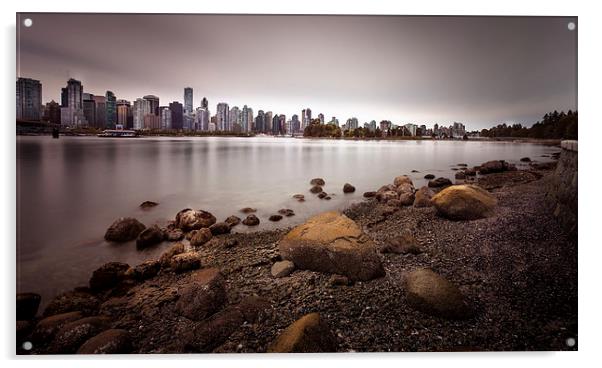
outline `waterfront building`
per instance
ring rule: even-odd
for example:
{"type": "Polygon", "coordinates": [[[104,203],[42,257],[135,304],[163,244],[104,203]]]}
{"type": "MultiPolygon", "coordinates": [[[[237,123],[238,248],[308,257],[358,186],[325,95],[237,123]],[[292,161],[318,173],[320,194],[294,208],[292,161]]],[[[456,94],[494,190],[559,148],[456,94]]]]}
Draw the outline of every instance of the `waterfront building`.
{"type": "Polygon", "coordinates": [[[267,111],[264,116],[265,125],[264,126],[264,132],[269,133],[273,132],[272,131],[273,119],[273,112],[271,111],[267,111]]]}
{"type": "Polygon", "coordinates": [[[296,134],[302,132],[301,127],[301,123],[297,114],[294,114],[292,117],[290,123],[291,121],[290,133],[292,134],[296,134]]]}
{"type": "Polygon", "coordinates": [[[18,78],[16,82],[16,119],[39,121],[42,116],[41,112],[42,102],[42,85],[40,81],[28,78],[18,78]]]}
{"type": "Polygon", "coordinates": [[[463,123],[454,122],[452,126],[450,127],[451,129],[451,137],[454,138],[463,138],[466,133],[465,127],[463,123]]]}
{"type": "Polygon", "coordinates": [[[280,118],[277,114],[273,116],[272,121],[272,134],[275,135],[279,135],[280,133],[280,118]]]}
{"type": "Polygon", "coordinates": [[[172,129],[171,116],[171,111],[168,106],[164,106],[160,108],[161,114],[161,129],[167,130],[172,129]]]}
{"type": "Polygon", "coordinates": [[[417,129],[417,125],[416,124],[408,123],[409,124],[405,124],[404,127],[411,137],[412,136],[416,136],[417,129]]]}
{"type": "Polygon", "coordinates": [[[84,126],[88,124],[83,113],[83,86],[80,81],[79,81],[72,78],[68,80],[66,87],[62,89],[61,96],[62,103],[61,112],[61,124],[69,126],[84,126]]]}
{"type": "Polygon", "coordinates": [[[257,115],[255,119],[255,122],[254,131],[259,133],[263,133],[265,130],[265,115],[263,110],[259,110],[257,115]]]}
{"type": "Polygon", "coordinates": [[[169,108],[171,112],[171,124],[172,128],[170,129],[182,130],[183,128],[184,123],[183,116],[184,116],[183,111],[183,106],[180,102],[175,101],[169,104],[169,108]]]}
{"type": "Polygon", "coordinates": [[[230,109],[228,118],[230,129],[227,130],[235,131],[235,126],[240,126],[241,124],[241,118],[240,109],[236,106],[234,106],[230,109]]]}
{"type": "Polygon", "coordinates": [[[331,120],[327,123],[333,125],[334,125],[338,127],[339,125],[339,121],[334,115],[331,120]]]}
{"type": "Polygon", "coordinates": [[[107,126],[107,117],[106,112],[107,114],[106,97],[104,96],[92,96],[95,104],[95,120],[94,124],[88,121],[88,125],[100,129],[105,129],[107,126]]]}
{"type": "Polygon", "coordinates": [[[320,124],[324,124],[325,122],[324,114],[320,113],[319,115],[318,113],[318,118],[320,122],[320,124]]]}
{"type": "Polygon", "coordinates": [[[117,124],[128,129],[133,128],[133,114],[130,102],[123,99],[121,99],[116,101],[117,120],[117,124]]]}
{"type": "Polygon", "coordinates": [[[159,116],[159,111],[160,101],[159,97],[152,95],[147,95],[142,98],[147,101],[148,101],[149,105],[149,113],[159,116]]]}
{"type": "Polygon", "coordinates": [[[357,118],[353,117],[351,118],[349,118],[346,123],[346,130],[353,130],[358,128],[359,127],[359,123],[357,118]]]}
{"type": "Polygon", "coordinates": [[[44,112],[42,120],[53,124],[60,124],[61,120],[60,113],[60,105],[56,102],[53,100],[49,102],[45,105],[45,107],[44,112]]]}
{"type": "Polygon", "coordinates": [[[109,129],[114,129],[117,122],[116,102],[116,98],[115,94],[111,91],[106,91],[105,95],[106,101],[106,124],[109,129]]]}
{"type": "Polygon", "coordinates": [[[201,102],[201,106],[199,107],[206,109],[208,109],[208,101],[206,97],[203,97],[203,98],[201,102]]]}
{"type": "Polygon", "coordinates": [[[253,110],[246,105],[244,105],[241,114],[241,121],[242,131],[245,132],[249,132],[253,130],[253,110]]]}
{"type": "Polygon", "coordinates": [[[307,108],[302,110],[302,129],[304,129],[311,123],[311,119],[312,113],[310,108],[307,108]]]}
{"type": "Polygon", "coordinates": [[[280,135],[282,135],[286,134],[286,116],[283,114],[281,114],[277,117],[279,117],[279,131],[280,135]]]}
{"type": "Polygon", "coordinates": [[[151,113],[150,106],[150,101],[144,98],[139,98],[134,101],[133,110],[133,129],[140,130],[144,128],[144,116],[151,113]]]}
{"type": "Polygon", "coordinates": [[[96,118],[96,104],[93,95],[88,93],[82,93],[83,112],[84,116],[87,122],[90,126],[95,126],[96,118]]]}
{"type": "Polygon", "coordinates": [[[193,113],[193,90],[191,87],[187,87],[185,88],[184,89],[184,114],[189,115],[193,113]]]}
{"type": "Polygon", "coordinates": [[[144,115],[144,129],[150,130],[155,129],[160,129],[161,127],[161,117],[157,115],[151,113],[149,114],[144,115]]]}
{"type": "Polygon", "coordinates": [[[216,118],[216,127],[218,131],[228,131],[230,130],[229,121],[229,107],[227,103],[221,102],[222,103],[218,103],[217,107],[216,118]]]}
{"type": "Polygon", "coordinates": [[[208,109],[209,108],[203,107],[202,106],[196,109],[196,125],[195,129],[197,130],[206,131],[209,129],[210,117],[210,113],[208,109]]]}

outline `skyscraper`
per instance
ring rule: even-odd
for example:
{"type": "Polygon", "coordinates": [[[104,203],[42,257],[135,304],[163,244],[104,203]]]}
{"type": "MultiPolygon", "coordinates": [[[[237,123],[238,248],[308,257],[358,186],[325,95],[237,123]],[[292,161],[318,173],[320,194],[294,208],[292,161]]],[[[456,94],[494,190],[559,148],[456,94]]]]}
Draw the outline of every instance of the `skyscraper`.
{"type": "Polygon", "coordinates": [[[43,120],[50,123],[55,124],[60,124],[61,120],[60,116],[60,105],[56,102],[53,99],[51,102],[47,103],[44,112],[43,120]]]}
{"type": "Polygon", "coordinates": [[[171,115],[171,110],[166,106],[162,106],[164,107],[160,107],[161,115],[161,129],[168,130],[172,128],[171,115]]]}
{"type": "Polygon", "coordinates": [[[248,132],[252,130],[253,118],[253,114],[252,109],[251,109],[246,105],[244,105],[242,111],[241,115],[241,119],[242,131],[244,132],[248,132]]]}
{"type": "Polygon", "coordinates": [[[297,114],[292,115],[291,124],[290,131],[291,129],[291,134],[295,134],[300,132],[301,130],[301,124],[300,122],[297,114]]]}
{"type": "Polygon", "coordinates": [[[139,98],[134,101],[133,110],[133,129],[140,130],[144,128],[144,116],[150,113],[150,101],[144,98],[139,98]]]}
{"type": "Polygon", "coordinates": [[[318,116],[320,123],[320,124],[324,124],[325,121],[324,114],[320,113],[318,116]]]}
{"type": "Polygon", "coordinates": [[[105,97],[106,99],[106,124],[108,128],[114,129],[117,122],[116,102],[116,98],[115,94],[111,91],[106,91],[105,97]]]}
{"type": "Polygon", "coordinates": [[[272,121],[272,134],[275,135],[279,135],[280,133],[280,118],[277,114],[273,116],[272,121]]]}
{"type": "Polygon", "coordinates": [[[159,109],[160,101],[159,97],[152,95],[147,95],[143,97],[143,99],[149,102],[149,112],[147,113],[153,114],[157,116],[159,116],[159,109]]]}
{"type": "Polygon", "coordinates": [[[263,133],[265,130],[265,117],[264,112],[263,110],[259,110],[257,115],[255,119],[255,122],[254,131],[259,133],[263,133]]]}
{"type": "Polygon", "coordinates": [[[228,131],[230,130],[229,121],[229,107],[227,103],[218,103],[217,107],[216,118],[216,129],[219,131],[228,131]]]}
{"type": "Polygon", "coordinates": [[[176,101],[173,102],[169,104],[169,108],[171,112],[171,121],[172,129],[181,130],[183,129],[183,117],[184,113],[182,104],[176,101]]]}
{"type": "Polygon", "coordinates": [[[40,81],[27,78],[18,78],[16,82],[16,118],[26,120],[40,120],[41,116],[42,96],[42,86],[40,81]]]}
{"type": "Polygon", "coordinates": [[[265,113],[264,118],[264,127],[263,131],[267,133],[272,132],[273,119],[273,115],[272,111],[269,111],[265,113]]]}
{"type": "Polygon", "coordinates": [[[82,97],[83,109],[83,113],[88,124],[93,127],[96,123],[96,104],[94,99],[94,95],[87,93],[83,93],[82,97]]]}
{"type": "Polygon", "coordinates": [[[202,101],[201,102],[201,108],[208,109],[208,101],[206,97],[203,97],[202,101]]]}
{"type": "Polygon", "coordinates": [[[130,102],[126,100],[121,99],[116,101],[117,111],[117,124],[125,128],[132,128],[133,116],[130,102]]]}
{"type": "Polygon", "coordinates": [[[197,130],[206,131],[209,129],[210,117],[210,113],[208,109],[209,108],[203,107],[202,106],[196,109],[196,128],[197,130]]]}
{"type": "Polygon", "coordinates": [[[193,113],[193,90],[191,87],[187,87],[185,88],[184,89],[184,113],[188,115],[193,113]]]}
{"type": "Polygon", "coordinates": [[[311,122],[311,117],[312,115],[310,107],[302,110],[302,129],[305,129],[311,122]]]}
{"type": "Polygon", "coordinates": [[[62,89],[62,93],[61,97],[63,106],[61,109],[61,124],[70,126],[83,125],[88,125],[83,113],[83,87],[80,81],[79,81],[72,78],[68,80],[66,87],[62,89]]]}
{"type": "Polygon", "coordinates": [[[235,106],[230,109],[229,114],[229,131],[233,131],[240,130],[241,122],[241,118],[240,109],[236,106],[235,106]]]}

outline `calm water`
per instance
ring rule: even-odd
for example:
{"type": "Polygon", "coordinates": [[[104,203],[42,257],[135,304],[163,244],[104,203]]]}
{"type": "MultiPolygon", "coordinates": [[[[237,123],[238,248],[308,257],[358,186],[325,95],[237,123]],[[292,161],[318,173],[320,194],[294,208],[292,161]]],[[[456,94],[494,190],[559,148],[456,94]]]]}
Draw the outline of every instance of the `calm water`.
{"type": "Polygon", "coordinates": [[[18,291],[38,291],[43,297],[43,303],[58,293],[86,283],[92,271],[107,261],[121,261],[134,265],[146,259],[157,257],[169,245],[165,243],[144,251],[137,251],[133,242],[118,245],[105,242],[102,238],[107,227],[118,217],[133,216],[148,226],[154,223],[164,224],[180,210],[189,207],[211,211],[220,221],[233,214],[243,217],[237,210],[247,206],[257,208],[261,226],[250,229],[240,224],[234,231],[251,231],[293,225],[318,212],[343,208],[354,202],[361,201],[363,192],[376,189],[401,174],[408,174],[414,169],[421,173],[411,174],[417,187],[426,183],[423,176],[427,173],[454,178],[452,169],[458,162],[474,166],[491,159],[504,159],[516,163],[524,155],[543,162],[542,154],[548,154],[558,149],[541,145],[491,142],[430,141],[376,142],[289,139],[283,138],[158,138],[118,139],[88,137],[63,137],[59,139],[19,136],[17,140],[17,216],[18,291]],[[331,201],[321,200],[309,193],[309,179],[320,176],[326,180],[325,191],[334,194],[331,201]],[[297,215],[272,224],[267,218],[281,208],[292,208],[297,215]],[[146,212],[137,206],[146,200],[158,201],[160,205],[146,212]],[[353,183],[357,190],[354,194],[342,194],[342,187],[345,182],[353,183]],[[306,194],[306,202],[300,203],[290,197],[296,193],[306,194]]]}

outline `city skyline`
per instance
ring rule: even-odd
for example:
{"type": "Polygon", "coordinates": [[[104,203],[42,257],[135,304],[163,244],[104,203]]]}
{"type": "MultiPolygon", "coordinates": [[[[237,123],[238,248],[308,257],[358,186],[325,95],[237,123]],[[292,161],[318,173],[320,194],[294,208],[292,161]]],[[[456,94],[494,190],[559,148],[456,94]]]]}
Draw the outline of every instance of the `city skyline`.
{"type": "Polygon", "coordinates": [[[18,23],[20,58],[18,65],[18,76],[41,80],[44,85],[42,101],[59,100],[61,88],[69,77],[81,80],[87,92],[113,91],[118,98],[132,101],[149,94],[160,96],[162,101],[184,101],[183,87],[191,87],[195,92],[194,109],[200,105],[200,96],[207,97],[214,107],[217,102],[226,102],[231,106],[247,106],[292,116],[306,107],[329,118],[335,116],[342,121],[355,116],[361,122],[386,120],[424,124],[464,122],[470,130],[479,130],[498,123],[514,122],[532,125],[547,111],[576,109],[576,30],[569,31],[566,24],[577,19],[569,17],[420,17],[372,16],[292,16],[77,14],[28,14],[17,16],[33,18],[34,26],[27,28],[18,23]],[[145,37],[156,44],[150,51],[134,42],[145,37]]]}

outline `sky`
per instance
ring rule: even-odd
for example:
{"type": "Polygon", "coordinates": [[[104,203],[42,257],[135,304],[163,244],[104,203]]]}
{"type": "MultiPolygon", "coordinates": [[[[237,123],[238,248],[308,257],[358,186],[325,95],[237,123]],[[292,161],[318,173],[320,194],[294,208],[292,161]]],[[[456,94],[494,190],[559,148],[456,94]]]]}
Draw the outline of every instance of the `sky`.
{"type": "Polygon", "coordinates": [[[532,125],[548,111],[577,109],[577,28],[570,29],[569,23],[577,24],[577,17],[453,17],[345,16],[210,15],[19,13],[17,17],[17,76],[39,79],[43,86],[43,101],[60,101],[60,91],[70,77],[82,81],[84,92],[103,95],[109,89],[120,99],[134,100],[148,94],[158,95],[162,106],[174,101],[183,102],[184,87],[193,87],[195,108],[207,96],[212,115],[218,102],[227,102],[231,107],[247,105],[256,113],[260,109],[286,115],[287,119],[309,106],[314,117],[323,112],[327,121],[335,115],[342,125],[349,117],[357,117],[360,122],[390,120],[395,124],[415,123],[431,126],[435,123],[447,125],[455,121],[464,123],[468,130],[487,128],[502,122],[532,125]],[[25,18],[33,20],[31,27],[22,25],[25,18]]]}

